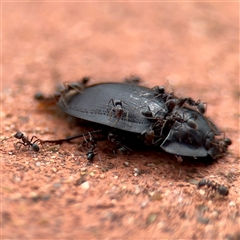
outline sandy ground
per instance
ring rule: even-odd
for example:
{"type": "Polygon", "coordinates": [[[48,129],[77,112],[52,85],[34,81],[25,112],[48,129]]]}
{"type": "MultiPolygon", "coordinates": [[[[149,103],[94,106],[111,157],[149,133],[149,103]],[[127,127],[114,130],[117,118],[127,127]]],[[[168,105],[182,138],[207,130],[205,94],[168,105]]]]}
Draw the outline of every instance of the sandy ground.
{"type": "Polygon", "coordinates": [[[1,141],[1,173],[1,239],[153,239],[240,239],[240,218],[239,113],[239,3],[235,2],[210,3],[190,2],[169,3],[153,2],[110,3],[106,2],[39,2],[35,3],[19,2],[2,2],[2,44],[1,141]],[[143,78],[145,86],[165,85],[168,90],[173,90],[177,96],[185,96],[201,100],[208,103],[207,114],[233,142],[229,149],[229,154],[210,165],[193,160],[179,163],[174,156],[160,151],[148,150],[137,150],[125,156],[119,154],[113,157],[107,142],[101,143],[98,150],[99,154],[92,164],[86,166],[87,161],[83,152],[77,150],[77,143],[45,147],[38,153],[14,148],[15,138],[6,139],[19,130],[30,136],[35,135],[43,139],[55,139],[86,131],[89,126],[77,125],[68,118],[55,110],[40,109],[32,97],[38,90],[50,95],[60,83],[74,81],[86,75],[93,77],[92,84],[108,81],[119,81],[132,74],[136,74],[143,78]],[[229,196],[208,195],[206,190],[196,190],[196,183],[203,178],[208,178],[228,186],[230,190],[229,196]]]}

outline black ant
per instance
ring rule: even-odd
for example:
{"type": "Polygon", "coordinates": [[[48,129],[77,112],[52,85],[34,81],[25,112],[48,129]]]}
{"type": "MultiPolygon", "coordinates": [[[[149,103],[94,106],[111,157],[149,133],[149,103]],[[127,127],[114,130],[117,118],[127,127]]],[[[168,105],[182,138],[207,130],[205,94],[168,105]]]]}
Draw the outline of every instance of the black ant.
{"type": "Polygon", "coordinates": [[[197,124],[196,124],[194,120],[195,120],[197,119],[197,115],[194,115],[188,118],[185,118],[184,114],[183,112],[183,116],[182,118],[179,114],[175,114],[169,117],[169,119],[167,116],[167,120],[169,120],[175,123],[177,122],[179,124],[183,124],[183,123],[187,125],[189,127],[195,130],[197,130],[197,124]],[[191,119],[195,119],[193,120],[191,119]]]}
{"type": "Polygon", "coordinates": [[[61,139],[53,140],[38,140],[42,143],[40,144],[48,143],[52,143],[61,144],[64,142],[69,142],[72,140],[82,137],[84,138],[84,140],[80,146],[79,148],[83,147],[82,148],[87,151],[86,154],[87,158],[89,161],[93,160],[94,156],[98,154],[99,153],[94,152],[94,151],[97,146],[97,140],[93,136],[92,134],[96,133],[100,133],[103,131],[101,130],[96,130],[91,132],[85,133],[84,133],[69,137],[61,139]],[[89,135],[89,138],[87,139],[84,137],[87,135],[89,135]]]}
{"type": "Polygon", "coordinates": [[[113,105],[112,111],[116,114],[114,115],[119,118],[122,116],[124,109],[123,111],[122,100],[115,100],[111,99],[108,104],[109,105],[111,101],[113,105]]]}
{"type": "MultiPolygon", "coordinates": [[[[113,106],[111,110],[110,117],[109,119],[111,119],[112,115],[112,111],[113,112],[115,117],[117,117],[117,119],[114,123],[113,126],[117,123],[122,116],[124,112],[123,104],[124,102],[127,106],[128,104],[121,100],[115,99],[117,100],[110,99],[110,102],[109,100],[108,107],[111,102],[113,106]]],[[[126,118],[128,122],[128,111],[126,111],[126,118]]],[[[129,121],[128,124],[130,125],[129,121]]]]}
{"type": "Polygon", "coordinates": [[[208,134],[208,138],[206,139],[205,146],[208,149],[213,148],[209,151],[211,151],[211,153],[215,155],[214,159],[215,158],[221,157],[227,150],[229,145],[230,146],[232,143],[232,142],[229,138],[225,138],[225,133],[223,133],[223,138],[221,139],[216,139],[214,142],[212,134],[208,134]],[[213,152],[215,152],[217,148],[218,154],[213,152]],[[212,147],[215,146],[215,148],[212,147]]]}
{"type": "Polygon", "coordinates": [[[131,151],[131,149],[124,145],[122,143],[123,138],[116,133],[116,132],[113,131],[113,130],[108,133],[108,140],[110,140],[114,145],[115,143],[115,145],[112,151],[115,156],[117,150],[118,151],[120,152],[120,153],[125,155],[126,154],[130,151],[131,151]]]}
{"type": "Polygon", "coordinates": [[[227,196],[229,193],[229,191],[227,187],[223,185],[220,185],[219,183],[212,181],[208,179],[203,179],[199,181],[197,187],[198,189],[205,186],[208,188],[212,188],[210,189],[214,192],[218,192],[218,193],[223,196],[227,196]]]}
{"type": "Polygon", "coordinates": [[[195,101],[191,98],[186,98],[186,101],[189,105],[194,107],[194,109],[195,107],[197,111],[203,115],[206,113],[207,109],[207,103],[203,102],[202,102],[199,100],[195,101]]]}
{"type": "Polygon", "coordinates": [[[182,126],[183,127],[186,129],[187,137],[191,144],[192,141],[189,134],[188,130],[195,130],[195,132],[198,128],[198,125],[193,121],[197,119],[197,115],[193,114],[194,115],[187,118],[188,117],[185,117],[184,112],[182,117],[181,115],[177,113],[173,113],[172,115],[166,117],[166,120],[164,120],[161,130],[161,132],[160,136],[164,136],[163,132],[165,128],[167,125],[172,126],[172,130],[173,129],[177,132],[179,132],[179,141],[181,142],[185,137],[185,131],[181,131],[182,126]]]}
{"type": "Polygon", "coordinates": [[[88,135],[89,133],[89,137],[87,140],[83,134],[83,136],[84,140],[80,146],[79,148],[83,148],[86,152],[86,156],[88,161],[94,160],[92,159],[99,153],[95,151],[95,150],[97,146],[97,141],[95,137],[89,132],[88,135]]]}
{"type": "Polygon", "coordinates": [[[88,150],[86,153],[86,156],[88,161],[92,161],[94,157],[99,153],[95,151],[94,151],[96,147],[96,145],[92,145],[88,150]]]}
{"type": "Polygon", "coordinates": [[[19,145],[18,149],[20,149],[23,144],[23,146],[27,146],[31,147],[32,150],[36,152],[39,152],[40,149],[37,143],[37,142],[41,142],[40,141],[36,136],[32,136],[32,137],[29,141],[28,137],[25,136],[22,132],[18,131],[14,136],[15,138],[23,140],[22,141],[21,143],[20,141],[16,143],[16,146],[19,145]],[[35,142],[34,140],[33,142],[34,138],[36,138],[35,142]]]}
{"type": "Polygon", "coordinates": [[[36,93],[34,97],[35,97],[36,100],[43,102],[46,104],[50,104],[58,102],[61,98],[63,102],[66,106],[66,103],[64,98],[70,91],[74,90],[78,92],[81,92],[87,84],[89,82],[90,78],[89,77],[85,77],[80,80],[75,82],[69,83],[64,83],[64,88],[61,89],[54,94],[49,96],[45,96],[41,93],[36,93]]]}
{"type": "Polygon", "coordinates": [[[203,115],[206,111],[207,109],[207,105],[204,101],[203,103],[199,100],[195,101],[191,98],[181,98],[179,99],[173,98],[170,96],[166,101],[166,105],[169,111],[170,112],[174,111],[173,110],[181,108],[185,106],[185,104],[187,104],[195,109],[200,113],[203,115]]]}

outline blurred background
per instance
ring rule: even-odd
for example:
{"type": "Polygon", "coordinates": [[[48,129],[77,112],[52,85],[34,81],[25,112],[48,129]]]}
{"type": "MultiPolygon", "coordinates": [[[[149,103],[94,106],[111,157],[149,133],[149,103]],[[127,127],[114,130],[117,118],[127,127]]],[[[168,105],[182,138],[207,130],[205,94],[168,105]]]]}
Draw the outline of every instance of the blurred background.
{"type": "Polygon", "coordinates": [[[45,2],[30,3],[22,2],[3,2],[2,7],[2,26],[3,76],[4,83],[21,79],[35,83],[40,88],[46,88],[45,83],[49,88],[49,82],[56,81],[72,81],[84,75],[90,75],[99,81],[105,80],[110,81],[119,80],[131,74],[140,75],[149,85],[166,84],[168,79],[171,84],[184,87],[197,83],[199,88],[204,87],[210,81],[213,88],[221,86],[222,81],[238,82],[235,78],[238,71],[238,37],[239,33],[238,24],[238,2],[222,3],[181,2],[177,3],[151,2],[108,3],[104,2],[79,2],[75,3],[45,2]]]}

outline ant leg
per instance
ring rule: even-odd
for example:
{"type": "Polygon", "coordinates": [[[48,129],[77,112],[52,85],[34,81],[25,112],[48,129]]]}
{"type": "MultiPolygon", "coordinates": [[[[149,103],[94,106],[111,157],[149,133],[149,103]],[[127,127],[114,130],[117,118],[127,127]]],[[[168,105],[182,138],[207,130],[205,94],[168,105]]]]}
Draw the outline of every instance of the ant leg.
{"type": "Polygon", "coordinates": [[[35,144],[36,142],[40,142],[38,143],[42,144],[41,141],[37,136],[33,135],[30,140],[29,142],[33,144],[35,144]],[[34,141],[32,140],[37,139],[34,141]],[[32,143],[32,141],[33,141],[33,142],[32,143]]]}
{"type": "Polygon", "coordinates": [[[139,85],[141,83],[142,79],[139,77],[135,75],[130,75],[130,77],[126,77],[124,80],[125,83],[134,84],[135,85],[139,85]]]}
{"type": "Polygon", "coordinates": [[[109,116],[110,115],[108,120],[110,120],[112,117],[112,113],[114,109],[115,105],[113,99],[110,99],[109,103],[108,101],[108,106],[109,108],[109,104],[112,103],[113,107],[111,108],[110,112],[109,116]]]}
{"type": "Polygon", "coordinates": [[[26,146],[26,144],[22,142],[18,142],[14,144],[16,150],[20,150],[22,146],[26,146]],[[19,148],[18,146],[19,144],[19,148]]]}

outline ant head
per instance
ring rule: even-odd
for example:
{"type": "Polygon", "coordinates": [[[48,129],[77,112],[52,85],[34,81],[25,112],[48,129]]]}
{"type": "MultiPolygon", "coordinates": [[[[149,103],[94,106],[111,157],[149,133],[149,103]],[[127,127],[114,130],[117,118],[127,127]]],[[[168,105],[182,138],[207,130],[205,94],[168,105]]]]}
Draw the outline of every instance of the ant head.
{"type": "Polygon", "coordinates": [[[122,106],[122,101],[120,100],[114,100],[115,107],[116,106],[122,106]]]}
{"type": "Polygon", "coordinates": [[[45,97],[43,93],[39,92],[37,92],[36,94],[35,92],[34,99],[40,101],[45,99],[45,97]]]}
{"type": "Polygon", "coordinates": [[[198,111],[202,114],[205,114],[206,110],[206,106],[205,105],[207,104],[199,102],[197,105],[197,107],[198,111]]]}
{"type": "Polygon", "coordinates": [[[232,141],[228,138],[224,138],[223,141],[224,144],[228,146],[232,144],[232,141]]]}
{"type": "Polygon", "coordinates": [[[165,93],[165,89],[164,86],[156,86],[151,89],[157,94],[164,94],[165,93]]]}
{"type": "Polygon", "coordinates": [[[19,130],[14,136],[15,138],[20,139],[25,135],[21,132],[19,130]]]}
{"type": "Polygon", "coordinates": [[[86,84],[90,81],[90,77],[83,77],[81,81],[83,85],[84,84],[85,85],[86,84]]]}
{"type": "Polygon", "coordinates": [[[172,111],[177,104],[177,100],[175,99],[171,99],[167,101],[166,104],[169,111],[172,111]]]}

